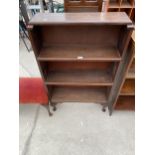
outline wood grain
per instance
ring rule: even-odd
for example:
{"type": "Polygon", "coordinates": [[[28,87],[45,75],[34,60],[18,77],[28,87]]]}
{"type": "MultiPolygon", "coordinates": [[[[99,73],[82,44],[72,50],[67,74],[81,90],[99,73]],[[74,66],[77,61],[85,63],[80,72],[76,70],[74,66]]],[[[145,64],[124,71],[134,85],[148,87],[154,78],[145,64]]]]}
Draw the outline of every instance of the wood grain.
{"type": "Polygon", "coordinates": [[[69,60],[71,61],[75,60],[76,61],[81,61],[85,60],[90,61],[120,61],[121,59],[118,49],[114,47],[94,47],[88,46],[84,47],[80,46],[72,46],[74,45],[67,46],[63,45],[65,46],[59,46],[43,47],[40,51],[40,55],[36,58],[41,61],[66,61],[64,60],[69,61],[69,60]]]}
{"type": "Polygon", "coordinates": [[[75,85],[82,86],[80,85],[89,86],[111,86],[113,84],[112,80],[112,76],[109,72],[101,70],[70,70],[66,71],[67,70],[63,71],[51,71],[47,76],[47,78],[45,82],[48,85],[75,85]]]}
{"type": "Polygon", "coordinates": [[[94,25],[103,24],[109,24],[107,25],[113,24],[117,25],[117,24],[121,25],[120,24],[124,25],[128,24],[132,24],[131,20],[129,18],[125,13],[115,12],[103,13],[94,13],[88,12],[90,13],[57,13],[53,14],[45,13],[38,13],[34,16],[32,18],[29,23],[31,25],[52,25],[63,24],[61,25],[70,24],[79,24],[77,25],[86,24],[96,24],[94,25]]]}
{"type": "Polygon", "coordinates": [[[102,103],[107,104],[107,102],[106,89],[104,88],[98,88],[76,87],[55,87],[52,92],[52,102],[60,103],[63,102],[89,102],[102,103]]]}

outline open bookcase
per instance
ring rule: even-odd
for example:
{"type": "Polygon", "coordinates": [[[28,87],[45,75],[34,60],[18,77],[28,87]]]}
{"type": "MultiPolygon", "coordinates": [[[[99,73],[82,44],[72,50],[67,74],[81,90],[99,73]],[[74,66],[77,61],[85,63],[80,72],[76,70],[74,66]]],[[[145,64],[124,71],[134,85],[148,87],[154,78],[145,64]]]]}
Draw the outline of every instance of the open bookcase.
{"type": "Polygon", "coordinates": [[[127,51],[132,53],[132,54],[129,65],[128,66],[125,78],[123,82],[122,83],[121,89],[117,100],[115,104],[115,109],[120,110],[134,110],[135,108],[135,47],[134,32],[131,38],[129,46],[129,51],[127,51]]]}
{"type": "Polygon", "coordinates": [[[108,2],[107,9],[105,9],[109,12],[126,12],[126,13],[134,23],[135,21],[135,0],[108,0],[108,2]]]}
{"type": "Polygon", "coordinates": [[[124,69],[123,65],[126,54],[126,50],[132,33],[132,22],[125,13],[69,13],[59,14],[37,13],[31,20],[28,27],[30,38],[34,52],[45,86],[49,100],[49,109],[51,104],[56,111],[56,104],[64,102],[91,102],[101,104],[104,112],[108,104],[109,96],[115,95],[110,91],[113,89],[117,90],[116,86],[120,76],[120,70],[124,69]]]}

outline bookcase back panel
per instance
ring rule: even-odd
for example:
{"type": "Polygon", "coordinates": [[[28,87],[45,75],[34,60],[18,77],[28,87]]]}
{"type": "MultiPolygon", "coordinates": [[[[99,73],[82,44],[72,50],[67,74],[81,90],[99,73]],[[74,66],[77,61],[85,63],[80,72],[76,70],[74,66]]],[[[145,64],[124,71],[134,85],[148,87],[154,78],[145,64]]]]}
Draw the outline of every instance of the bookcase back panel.
{"type": "Polygon", "coordinates": [[[96,25],[88,25],[76,26],[72,25],[68,26],[62,26],[56,25],[58,26],[44,26],[40,27],[40,29],[42,37],[43,46],[49,46],[59,44],[76,44],[85,45],[89,44],[94,45],[111,46],[115,46],[116,48],[119,39],[120,29],[123,27],[119,25],[96,25]]]}
{"type": "Polygon", "coordinates": [[[68,70],[77,69],[81,70],[96,69],[107,70],[111,70],[114,65],[114,63],[108,62],[54,62],[52,63],[48,63],[48,69],[51,70],[68,70]]]}
{"type": "Polygon", "coordinates": [[[52,102],[58,103],[65,102],[88,102],[101,103],[99,104],[103,103],[107,104],[107,100],[108,94],[107,87],[102,87],[104,88],[98,87],[89,87],[85,86],[81,87],[67,86],[64,87],[60,86],[53,87],[49,86],[49,89],[51,89],[51,93],[52,99],[51,97],[52,102]]]}
{"type": "Polygon", "coordinates": [[[42,65],[41,65],[44,72],[46,76],[45,75],[46,84],[49,85],[81,85],[100,86],[111,86],[113,82],[113,70],[117,68],[114,67],[116,63],[104,62],[62,62],[41,62],[42,65]]]}

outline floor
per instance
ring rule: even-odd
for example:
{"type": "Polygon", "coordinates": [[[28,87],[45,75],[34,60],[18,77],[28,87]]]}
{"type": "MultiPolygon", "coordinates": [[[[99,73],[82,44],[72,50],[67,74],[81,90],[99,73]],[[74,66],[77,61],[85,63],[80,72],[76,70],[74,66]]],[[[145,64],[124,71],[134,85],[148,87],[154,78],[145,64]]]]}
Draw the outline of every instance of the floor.
{"type": "MultiPolygon", "coordinates": [[[[53,116],[49,118],[46,108],[40,105],[34,104],[19,105],[19,135],[20,139],[19,152],[20,155],[80,155],[134,155],[134,147],[135,121],[135,117],[134,112],[128,111],[115,111],[112,116],[109,116],[107,110],[105,113],[101,111],[101,106],[97,104],[89,103],[81,104],[83,103],[64,103],[57,106],[57,111],[53,112],[53,116]]],[[[20,40],[19,50],[20,64],[19,73],[20,71],[20,77],[36,77],[40,76],[40,75],[33,52],[28,52],[20,40]]]]}

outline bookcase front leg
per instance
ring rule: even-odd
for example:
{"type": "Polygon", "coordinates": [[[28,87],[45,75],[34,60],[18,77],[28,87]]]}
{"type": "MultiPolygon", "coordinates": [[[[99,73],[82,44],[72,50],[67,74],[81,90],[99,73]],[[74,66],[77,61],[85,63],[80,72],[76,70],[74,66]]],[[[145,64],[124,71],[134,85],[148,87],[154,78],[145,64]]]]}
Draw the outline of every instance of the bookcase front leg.
{"type": "Polygon", "coordinates": [[[106,106],[103,106],[102,109],[103,112],[106,112],[106,106]]]}
{"type": "Polygon", "coordinates": [[[52,102],[53,111],[56,111],[57,109],[56,104],[58,103],[53,102],[55,103],[52,102]]]}

